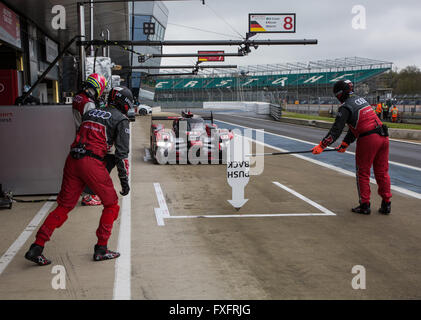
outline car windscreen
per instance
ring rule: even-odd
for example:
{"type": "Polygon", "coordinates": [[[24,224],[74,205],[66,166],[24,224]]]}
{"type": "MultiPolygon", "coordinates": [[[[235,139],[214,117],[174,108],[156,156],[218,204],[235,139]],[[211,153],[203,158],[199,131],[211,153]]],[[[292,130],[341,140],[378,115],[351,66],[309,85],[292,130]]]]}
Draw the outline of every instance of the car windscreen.
{"type": "Polygon", "coordinates": [[[189,119],[188,124],[188,130],[191,131],[204,131],[204,123],[203,119],[189,119]]]}

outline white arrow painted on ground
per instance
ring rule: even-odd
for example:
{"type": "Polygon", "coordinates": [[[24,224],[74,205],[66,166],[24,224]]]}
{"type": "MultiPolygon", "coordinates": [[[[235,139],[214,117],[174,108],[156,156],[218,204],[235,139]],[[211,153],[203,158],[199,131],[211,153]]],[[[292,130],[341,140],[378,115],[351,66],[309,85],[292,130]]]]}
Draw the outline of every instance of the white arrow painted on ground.
{"type": "Polygon", "coordinates": [[[235,132],[234,137],[231,141],[227,157],[227,180],[232,189],[232,200],[227,200],[237,211],[249,200],[244,198],[244,187],[249,183],[250,162],[248,157],[245,156],[249,154],[249,143],[243,137],[240,132],[235,132]]]}
{"type": "Polygon", "coordinates": [[[232,200],[228,200],[228,201],[232,206],[238,210],[249,200],[244,198],[244,186],[240,186],[234,185],[236,186],[232,186],[232,200]]]}

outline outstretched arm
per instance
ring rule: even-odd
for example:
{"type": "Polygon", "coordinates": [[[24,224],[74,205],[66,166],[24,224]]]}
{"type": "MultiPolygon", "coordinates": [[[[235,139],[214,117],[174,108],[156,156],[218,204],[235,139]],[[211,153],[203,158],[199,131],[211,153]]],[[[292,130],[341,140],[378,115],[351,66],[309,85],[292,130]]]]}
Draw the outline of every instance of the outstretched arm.
{"type": "Polygon", "coordinates": [[[350,116],[350,111],[346,108],[342,106],[338,109],[338,112],[334,123],[328,133],[322,140],[319,144],[319,145],[313,148],[313,154],[318,154],[322,153],[325,148],[333,143],[338,139],[342,132],[350,116]]]}

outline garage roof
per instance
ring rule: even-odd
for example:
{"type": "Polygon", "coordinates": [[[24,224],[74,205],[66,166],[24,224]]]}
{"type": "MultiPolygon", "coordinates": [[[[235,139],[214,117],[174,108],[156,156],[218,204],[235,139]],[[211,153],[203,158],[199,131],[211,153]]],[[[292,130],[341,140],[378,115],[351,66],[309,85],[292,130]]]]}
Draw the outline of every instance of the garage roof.
{"type": "MultiPolygon", "coordinates": [[[[5,4],[18,14],[31,20],[48,36],[52,39],[58,42],[63,46],[72,38],[78,34],[77,2],[73,0],[45,0],[41,1],[25,0],[4,0],[5,4]],[[66,11],[66,30],[53,30],[51,22],[54,15],[51,11],[54,5],[61,5],[65,7],[66,11]]],[[[94,5],[94,38],[100,39],[101,30],[109,29],[112,39],[129,40],[129,26],[128,3],[119,2],[121,3],[103,3],[94,5]]],[[[111,46],[111,56],[114,63],[126,65],[129,64],[129,53],[117,48],[111,46]]],[[[89,39],[90,25],[90,14],[89,5],[85,5],[85,22],[87,36],[89,39]]],[[[72,49],[76,52],[76,44],[72,49]]]]}

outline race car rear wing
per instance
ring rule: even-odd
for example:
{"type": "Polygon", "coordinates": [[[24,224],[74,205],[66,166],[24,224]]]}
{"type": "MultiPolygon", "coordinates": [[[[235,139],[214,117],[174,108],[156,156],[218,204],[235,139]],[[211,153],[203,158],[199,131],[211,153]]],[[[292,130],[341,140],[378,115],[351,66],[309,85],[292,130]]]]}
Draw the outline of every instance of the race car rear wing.
{"type": "MultiPolygon", "coordinates": [[[[151,120],[153,121],[156,120],[178,120],[183,119],[183,117],[181,116],[152,116],[151,120]]],[[[212,125],[214,122],[213,114],[212,111],[210,116],[203,116],[199,115],[203,120],[207,121],[211,121],[212,125]]]]}

